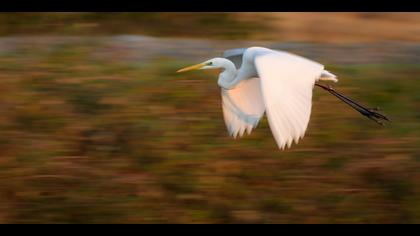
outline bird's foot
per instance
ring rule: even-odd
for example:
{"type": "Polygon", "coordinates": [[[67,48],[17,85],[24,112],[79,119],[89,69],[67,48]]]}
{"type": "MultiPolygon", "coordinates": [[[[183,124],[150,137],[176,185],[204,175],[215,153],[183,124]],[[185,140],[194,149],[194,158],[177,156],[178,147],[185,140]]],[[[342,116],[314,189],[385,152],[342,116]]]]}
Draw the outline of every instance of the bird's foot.
{"type": "Polygon", "coordinates": [[[361,105],[349,98],[341,94],[336,91],[329,85],[326,86],[321,84],[315,83],[315,85],[322,88],[338,98],[350,106],[354,109],[358,111],[358,112],[372,120],[381,125],[384,125],[383,121],[385,121],[392,122],[387,117],[383,115],[378,112],[380,109],[379,107],[373,108],[367,108],[361,105]]]}
{"type": "Polygon", "coordinates": [[[384,125],[383,121],[386,121],[391,122],[391,120],[385,116],[377,112],[378,111],[381,109],[378,107],[374,108],[368,108],[367,110],[369,111],[367,115],[367,117],[373,120],[379,124],[382,125],[384,125]]]}

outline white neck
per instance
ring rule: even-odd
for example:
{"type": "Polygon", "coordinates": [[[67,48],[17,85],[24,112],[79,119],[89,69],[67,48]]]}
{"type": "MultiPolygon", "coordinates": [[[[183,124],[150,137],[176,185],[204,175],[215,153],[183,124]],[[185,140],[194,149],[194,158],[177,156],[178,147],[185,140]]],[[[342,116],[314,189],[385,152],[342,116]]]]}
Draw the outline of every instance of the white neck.
{"type": "Polygon", "coordinates": [[[223,62],[223,65],[220,67],[224,69],[222,73],[220,73],[218,81],[218,85],[223,88],[227,89],[231,89],[236,86],[236,84],[240,81],[237,81],[237,70],[234,64],[234,63],[229,60],[225,59],[223,62]]]}

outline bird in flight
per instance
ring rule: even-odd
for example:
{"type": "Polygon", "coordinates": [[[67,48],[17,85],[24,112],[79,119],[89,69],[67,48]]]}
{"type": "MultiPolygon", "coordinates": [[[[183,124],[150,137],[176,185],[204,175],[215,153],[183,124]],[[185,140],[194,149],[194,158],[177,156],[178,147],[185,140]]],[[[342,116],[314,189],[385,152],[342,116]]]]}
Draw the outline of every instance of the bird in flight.
{"type": "Polygon", "coordinates": [[[317,86],[329,92],[365,116],[382,125],[384,121],[390,121],[387,117],[379,113],[377,109],[366,108],[336,91],[332,87],[317,83],[321,81],[338,81],[335,75],[324,69],[322,64],[291,53],[259,47],[231,49],[224,52],[223,57],[217,57],[198,64],[181,69],[176,72],[184,72],[192,70],[222,68],[218,80],[218,84],[221,88],[223,116],[229,134],[234,137],[242,137],[246,131],[249,135],[266,112],[271,131],[280,149],[290,148],[293,142],[297,143],[305,134],[310,118],[312,103],[312,89],[317,86]]]}

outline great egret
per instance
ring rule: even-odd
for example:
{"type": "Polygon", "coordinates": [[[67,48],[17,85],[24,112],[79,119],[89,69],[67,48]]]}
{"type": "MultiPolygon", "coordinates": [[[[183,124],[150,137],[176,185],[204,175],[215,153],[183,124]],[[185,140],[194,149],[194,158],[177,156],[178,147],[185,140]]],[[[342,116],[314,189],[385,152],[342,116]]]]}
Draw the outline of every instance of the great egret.
{"type": "Polygon", "coordinates": [[[322,81],[338,81],[335,75],[324,69],[323,65],[300,56],[283,51],[279,51],[261,47],[251,47],[249,48],[232,49],[224,52],[223,58],[217,57],[196,65],[190,66],[176,71],[181,72],[199,69],[210,69],[219,68],[223,69],[218,78],[218,84],[221,88],[223,113],[225,123],[230,135],[234,137],[243,136],[245,130],[249,134],[257,125],[262,116],[266,112],[271,130],[279,148],[283,150],[287,145],[289,149],[293,142],[297,143],[304,136],[310,117],[312,101],[312,92],[314,84],[328,91],[364,115],[381,124],[381,120],[389,120],[384,116],[376,112],[376,109],[369,109],[362,106],[337,92],[329,86],[325,86],[315,82],[322,81]]]}

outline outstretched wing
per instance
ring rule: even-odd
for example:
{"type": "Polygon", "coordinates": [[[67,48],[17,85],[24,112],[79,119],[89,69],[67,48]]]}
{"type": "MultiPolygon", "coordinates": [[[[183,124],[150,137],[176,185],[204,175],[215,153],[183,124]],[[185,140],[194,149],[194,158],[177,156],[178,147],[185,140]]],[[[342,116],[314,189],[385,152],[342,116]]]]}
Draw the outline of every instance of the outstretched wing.
{"type": "Polygon", "coordinates": [[[234,89],[226,90],[222,88],[222,106],[225,123],[230,135],[234,137],[242,136],[246,130],[249,135],[251,133],[252,129],[256,127],[260,119],[264,113],[265,109],[261,92],[260,82],[260,78],[253,78],[241,81],[234,89]]]}
{"type": "Polygon", "coordinates": [[[259,77],[261,78],[261,84],[262,94],[270,127],[280,150],[290,146],[294,140],[296,144],[304,135],[310,118],[312,102],[312,92],[315,82],[320,76],[325,66],[320,64],[296,55],[283,52],[272,51],[274,52],[261,55],[256,57],[255,62],[259,77]]]}
{"type": "Polygon", "coordinates": [[[241,67],[242,63],[242,58],[243,54],[247,48],[237,48],[233,49],[230,49],[225,51],[223,55],[223,57],[230,60],[234,63],[236,68],[238,69],[241,67]]]}

